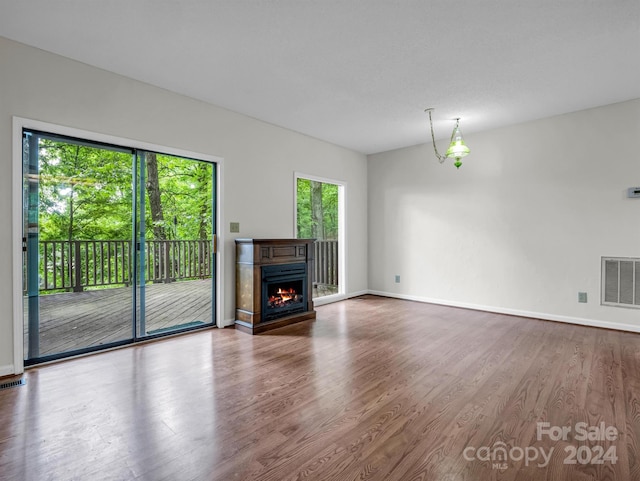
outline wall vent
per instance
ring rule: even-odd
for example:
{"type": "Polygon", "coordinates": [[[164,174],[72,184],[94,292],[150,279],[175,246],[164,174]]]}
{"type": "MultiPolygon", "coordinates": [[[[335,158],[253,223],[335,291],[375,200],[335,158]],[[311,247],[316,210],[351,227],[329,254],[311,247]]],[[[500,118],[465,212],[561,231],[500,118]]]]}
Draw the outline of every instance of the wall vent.
{"type": "Polygon", "coordinates": [[[634,308],[640,308],[640,258],[602,257],[602,273],[601,302],[604,305],[634,308]]]}
{"type": "Polygon", "coordinates": [[[7,389],[14,387],[21,386],[26,384],[26,379],[22,378],[18,380],[1,383],[0,384],[0,390],[7,389]]]}

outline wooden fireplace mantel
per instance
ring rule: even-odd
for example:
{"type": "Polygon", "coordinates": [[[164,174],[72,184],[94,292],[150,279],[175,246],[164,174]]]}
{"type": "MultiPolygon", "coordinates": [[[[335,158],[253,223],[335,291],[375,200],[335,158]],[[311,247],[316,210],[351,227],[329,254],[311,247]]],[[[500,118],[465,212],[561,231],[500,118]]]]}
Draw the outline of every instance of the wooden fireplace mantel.
{"type": "Polygon", "coordinates": [[[314,239],[236,239],[236,310],[235,327],[245,332],[255,334],[316,317],[312,299],[313,259],[313,247],[314,239]],[[305,311],[266,321],[262,319],[262,266],[306,263],[307,269],[307,287],[305,311]]]}

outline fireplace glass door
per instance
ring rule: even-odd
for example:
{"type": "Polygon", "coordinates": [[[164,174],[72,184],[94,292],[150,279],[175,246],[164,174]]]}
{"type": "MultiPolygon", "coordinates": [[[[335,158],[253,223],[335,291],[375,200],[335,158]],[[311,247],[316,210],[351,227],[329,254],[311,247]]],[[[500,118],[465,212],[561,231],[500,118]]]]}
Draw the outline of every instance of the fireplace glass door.
{"type": "Polygon", "coordinates": [[[307,303],[307,271],[305,263],[290,264],[262,267],[262,317],[263,321],[267,321],[272,320],[292,314],[305,311],[307,303]]]}

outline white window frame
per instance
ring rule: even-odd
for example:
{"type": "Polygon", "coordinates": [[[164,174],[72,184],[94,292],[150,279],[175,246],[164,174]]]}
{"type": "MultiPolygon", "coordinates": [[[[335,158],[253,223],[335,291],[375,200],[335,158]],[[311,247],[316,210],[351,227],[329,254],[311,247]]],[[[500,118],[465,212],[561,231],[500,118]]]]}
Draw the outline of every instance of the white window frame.
{"type": "Polygon", "coordinates": [[[222,228],[224,224],[223,211],[221,207],[223,196],[223,171],[224,159],[220,157],[114,136],[13,116],[12,151],[12,232],[13,240],[12,244],[13,324],[13,370],[16,375],[24,372],[24,317],[22,285],[22,230],[23,226],[22,199],[22,170],[23,166],[22,149],[23,129],[39,130],[44,132],[136,149],[162,153],[210,162],[216,165],[216,235],[217,239],[216,286],[216,327],[224,327],[223,315],[224,311],[224,232],[222,228]]]}

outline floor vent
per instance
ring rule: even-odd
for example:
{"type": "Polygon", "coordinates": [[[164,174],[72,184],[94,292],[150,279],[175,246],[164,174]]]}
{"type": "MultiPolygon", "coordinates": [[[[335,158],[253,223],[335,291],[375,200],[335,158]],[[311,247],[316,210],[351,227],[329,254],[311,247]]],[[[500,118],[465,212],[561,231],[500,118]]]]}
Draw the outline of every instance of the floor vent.
{"type": "Polygon", "coordinates": [[[601,294],[602,304],[621,307],[640,308],[640,258],[628,258],[602,257],[602,289],[601,294]]]}
{"type": "Polygon", "coordinates": [[[0,390],[7,389],[14,387],[21,386],[26,384],[26,380],[23,378],[21,379],[4,383],[0,383],[0,390]]]}

